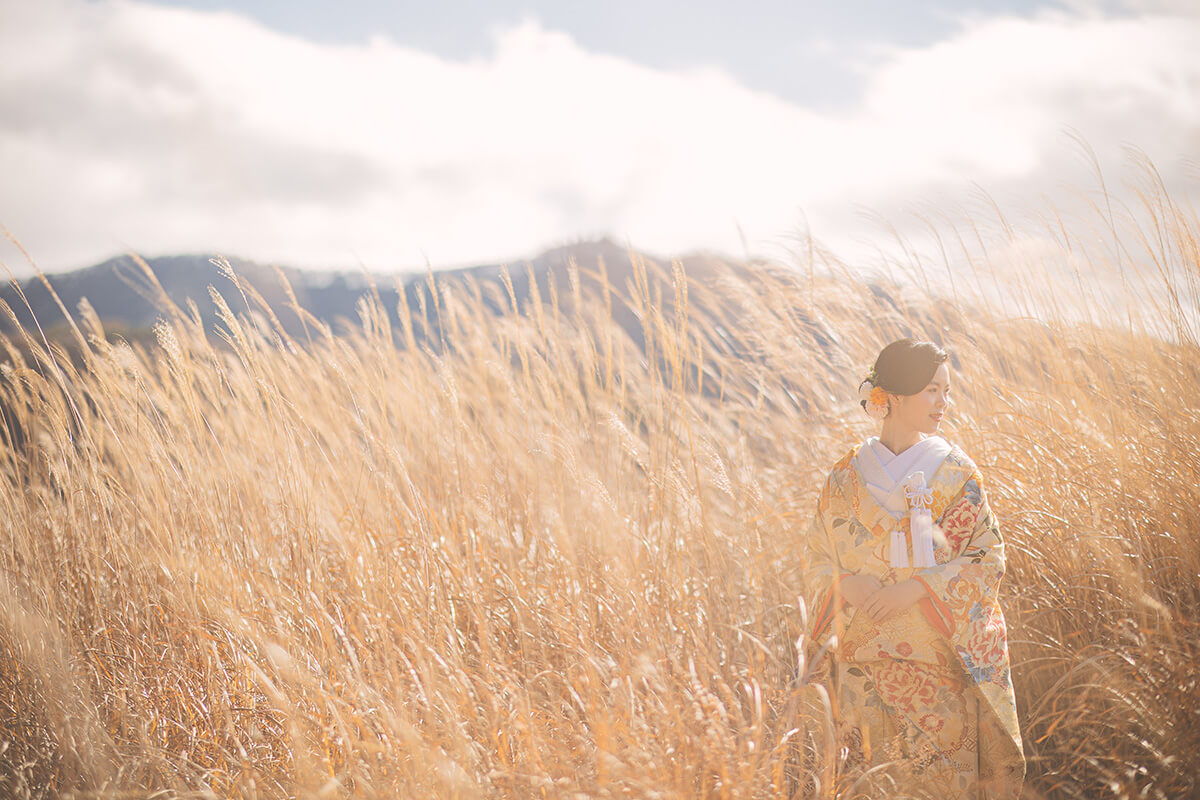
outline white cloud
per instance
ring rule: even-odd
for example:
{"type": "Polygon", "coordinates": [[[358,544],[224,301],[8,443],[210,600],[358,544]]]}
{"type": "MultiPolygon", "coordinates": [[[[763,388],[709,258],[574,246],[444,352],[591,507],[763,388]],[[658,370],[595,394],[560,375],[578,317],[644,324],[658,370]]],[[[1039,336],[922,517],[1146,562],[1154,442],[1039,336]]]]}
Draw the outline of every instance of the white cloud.
{"type": "Polygon", "coordinates": [[[1200,6],[1193,0],[1125,0],[1124,4],[1128,9],[1138,12],[1150,12],[1197,16],[1200,16],[1200,6]]]}
{"type": "Polygon", "coordinates": [[[6,62],[0,78],[0,218],[48,269],[80,266],[127,247],[150,253],[212,250],[300,265],[341,266],[361,260],[372,269],[420,267],[426,254],[437,266],[521,256],[572,237],[611,233],[658,253],[706,246],[739,253],[738,222],[756,249],[790,234],[804,210],[817,236],[849,251],[863,234],[862,207],[894,216],[922,201],[937,207],[968,203],[975,181],[1002,196],[1027,198],[1066,182],[1089,186],[1094,182],[1063,131],[1078,131],[1106,164],[1118,163],[1127,142],[1147,152],[1173,181],[1200,140],[1200,20],[1169,14],[1135,17],[1047,14],[1031,19],[974,20],[952,38],[928,48],[888,52],[870,68],[862,101],[849,112],[816,112],[743,87],[716,70],[661,71],[584,50],[567,36],[530,23],[498,33],[494,54],[467,63],[453,62],[377,39],[360,46],[321,45],[273,32],[239,16],[161,8],[147,3],[0,0],[0,48],[6,62]]]}

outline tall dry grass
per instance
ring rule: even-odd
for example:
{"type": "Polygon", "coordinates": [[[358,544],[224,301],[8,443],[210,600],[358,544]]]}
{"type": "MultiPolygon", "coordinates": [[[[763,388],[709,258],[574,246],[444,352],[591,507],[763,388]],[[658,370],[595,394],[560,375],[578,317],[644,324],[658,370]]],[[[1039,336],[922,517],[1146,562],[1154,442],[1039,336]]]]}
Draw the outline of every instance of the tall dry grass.
{"type": "MultiPolygon", "coordinates": [[[[692,276],[630,256],[630,264],[581,264],[520,298],[510,286],[428,281],[423,314],[392,316],[367,296],[356,328],[339,337],[310,317],[298,342],[279,319],[303,309],[269,307],[230,271],[212,296],[224,322],[213,332],[164,298],[157,346],[146,350],[109,339],[85,306],[77,316],[76,357],[37,336],[10,343],[0,382],[6,441],[0,452],[0,792],[8,796],[481,797],[832,797],[822,719],[806,710],[799,545],[826,467],[871,426],[853,404],[855,384],[882,342],[913,331],[953,348],[957,403],[945,431],[978,461],[1011,549],[1004,596],[1033,797],[1190,797],[1200,770],[1200,403],[1195,312],[1200,224],[1157,190],[1146,194],[1153,235],[1121,234],[1122,271],[1162,290],[1160,303],[1062,311],[1055,265],[1029,262],[1009,301],[1040,304],[1038,320],[988,302],[996,269],[981,238],[962,244],[967,278],[952,292],[862,281],[844,272],[702,262],[692,276]]],[[[1110,264],[1090,254],[1071,276],[1085,302],[1110,264]]],[[[939,268],[916,257],[903,265],[923,282],[939,268]]]]}

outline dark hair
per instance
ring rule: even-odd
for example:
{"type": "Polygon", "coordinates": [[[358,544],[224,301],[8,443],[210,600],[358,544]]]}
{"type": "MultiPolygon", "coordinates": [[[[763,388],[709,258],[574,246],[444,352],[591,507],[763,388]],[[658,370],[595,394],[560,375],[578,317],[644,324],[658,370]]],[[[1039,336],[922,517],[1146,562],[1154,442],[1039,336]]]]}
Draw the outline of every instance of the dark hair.
{"type": "Polygon", "coordinates": [[[903,338],[888,344],[880,353],[874,365],[874,383],[889,393],[899,395],[913,395],[919,393],[929,384],[939,367],[948,360],[950,354],[932,342],[903,338]]]}

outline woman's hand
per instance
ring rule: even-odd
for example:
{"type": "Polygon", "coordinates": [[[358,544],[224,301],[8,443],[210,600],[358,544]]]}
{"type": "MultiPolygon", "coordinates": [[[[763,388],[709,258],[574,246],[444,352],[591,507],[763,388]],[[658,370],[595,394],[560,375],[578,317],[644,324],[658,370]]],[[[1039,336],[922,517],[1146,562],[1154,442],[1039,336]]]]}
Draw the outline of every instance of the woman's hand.
{"type": "Polygon", "coordinates": [[[872,621],[878,623],[912,607],[923,598],[927,596],[928,592],[924,584],[917,580],[909,579],[887,586],[881,587],[858,605],[872,621]]]}
{"type": "Polygon", "coordinates": [[[839,587],[846,602],[855,607],[861,607],[866,600],[881,589],[882,584],[876,576],[865,574],[856,574],[843,577],[839,582],[839,587]]]}

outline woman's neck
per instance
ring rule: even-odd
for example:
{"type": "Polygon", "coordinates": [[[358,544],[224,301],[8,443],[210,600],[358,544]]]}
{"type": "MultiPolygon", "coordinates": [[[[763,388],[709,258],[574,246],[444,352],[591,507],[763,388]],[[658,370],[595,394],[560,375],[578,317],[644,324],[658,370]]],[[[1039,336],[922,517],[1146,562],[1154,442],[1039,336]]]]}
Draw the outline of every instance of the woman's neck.
{"type": "Polygon", "coordinates": [[[908,428],[897,425],[885,418],[879,438],[880,443],[893,453],[897,455],[926,438],[924,434],[913,428],[908,428]]]}

